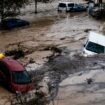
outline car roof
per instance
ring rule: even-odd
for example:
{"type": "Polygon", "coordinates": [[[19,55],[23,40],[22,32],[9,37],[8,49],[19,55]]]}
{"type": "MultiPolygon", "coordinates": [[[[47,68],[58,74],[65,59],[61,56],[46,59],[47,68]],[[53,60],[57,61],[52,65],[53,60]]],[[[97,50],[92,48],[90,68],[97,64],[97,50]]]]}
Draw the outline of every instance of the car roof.
{"type": "Polygon", "coordinates": [[[7,18],[2,21],[8,21],[19,20],[24,21],[22,19],[16,18],[7,18]]]}
{"type": "Polygon", "coordinates": [[[60,1],[59,4],[62,3],[69,4],[70,3],[79,4],[83,3],[82,4],[87,2],[84,1],[77,1],[79,2],[75,1],[71,2],[73,1],[70,2],[66,1],[61,2],[63,1],[60,1]]]}
{"type": "Polygon", "coordinates": [[[105,36],[101,34],[91,31],[90,32],[90,33],[88,37],[88,40],[92,42],[96,43],[100,45],[105,46],[105,36]]]}
{"type": "Polygon", "coordinates": [[[59,2],[59,4],[62,3],[67,4],[72,3],[74,2],[59,2]]]}
{"type": "Polygon", "coordinates": [[[18,61],[8,58],[4,57],[6,58],[4,58],[1,60],[0,61],[4,62],[11,72],[12,71],[24,71],[24,66],[23,68],[22,63],[21,65],[18,61]]]}

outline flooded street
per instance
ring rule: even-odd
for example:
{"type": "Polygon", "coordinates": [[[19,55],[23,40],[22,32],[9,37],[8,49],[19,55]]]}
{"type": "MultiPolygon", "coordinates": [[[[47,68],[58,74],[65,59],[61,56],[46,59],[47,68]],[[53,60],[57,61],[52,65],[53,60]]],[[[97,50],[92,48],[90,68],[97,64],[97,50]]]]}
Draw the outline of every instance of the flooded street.
{"type": "MultiPolygon", "coordinates": [[[[42,51],[46,52],[44,50],[46,47],[55,45],[59,47],[66,47],[71,50],[80,49],[82,48],[83,42],[85,38],[86,38],[88,34],[86,31],[86,30],[90,30],[99,31],[100,27],[100,25],[103,23],[99,21],[97,21],[87,15],[87,13],[73,13],[69,14],[63,13],[58,13],[60,14],[56,14],[53,16],[40,17],[40,18],[36,20],[35,18],[34,22],[28,26],[27,26],[21,29],[22,28],[12,29],[14,30],[1,31],[0,34],[0,49],[2,53],[10,47],[19,43],[20,43],[22,47],[29,48],[29,49],[33,48],[33,53],[35,53],[36,55],[38,50],[38,55],[39,57],[39,51],[42,52],[42,51]]],[[[35,54],[31,54],[33,55],[35,54]]],[[[47,52],[48,54],[48,51],[47,52]]],[[[45,55],[46,57],[46,54],[45,55]]]]}
{"type": "MultiPolygon", "coordinates": [[[[67,13],[69,14],[64,13],[60,13],[54,12],[55,14],[48,16],[44,16],[43,18],[43,15],[39,17],[41,18],[35,18],[35,21],[34,19],[35,15],[34,17],[28,16],[27,19],[33,19],[31,20],[33,21],[29,20],[31,23],[30,25],[22,28],[17,28],[12,30],[0,31],[0,50],[1,52],[5,52],[7,50],[17,49],[18,45],[20,45],[22,49],[26,51],[30,51],[30,53],[26,54],[24,58],[19,59],[19,61],[25,65],[30,60],[28,59],[33,58],[36,63],[36,66],[45,64],[48,60],[48,56],[52,55],[52,51],[49,49],[54,46],[55,46],[58,48],[60,48],[68,52],[73,51],[78,51],[82,52],[83,45],[85,40],[88,35],[88,32],[91,30],[99,32],[100,30],[100,28],[103,23],[104,22],[98,21],[96,20],[91,17],[88,16],[87,13],[67,13]]],[[[65,101],[63,101],[62,104],[63,105],[69,105],[71,103],[69,102],[66,104],[65,103],[65,101]]],[[[6,92],[4,91],[5,94],[8,94],[7,90],[6,92]]],[[[72,105],[74,105],[74,104],[75,102],[72,101],[72,105]]],[[[78,93],[76,97],[80,97],[78,93]]],[[[81,105],[79,104],[75,104],[76,105],[81,105]]],[[[61,61],[63,61],[62,58],[61,61]]],[[[4,105],[2,104],[0,104],[0,105],[4,105]]],[[[73,97],[74,98],[75,94],[73,97]]],[[[37,17],[37,15],[35,16],[37,17]]],[[[55,65],[54,63],[53,65],[55,65]]],[[[70,67],[69,65],[68,67],[70,67]]],[[[68,95],[67,97],[69,97],[68,95]]],[[[63,66],[63,63],[62,64],[63,66]]],[[[62,68],[63,70],[63,67],[62,68]]]]}

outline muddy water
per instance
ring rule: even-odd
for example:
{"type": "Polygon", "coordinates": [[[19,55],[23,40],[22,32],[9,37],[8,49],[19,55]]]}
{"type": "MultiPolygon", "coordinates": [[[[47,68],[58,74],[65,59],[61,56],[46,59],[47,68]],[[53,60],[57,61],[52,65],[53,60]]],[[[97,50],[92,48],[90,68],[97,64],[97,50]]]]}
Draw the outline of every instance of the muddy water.
{"type": "Polygon", "coordinates": [[[50,26],[54,22],[52,18],[43,18],[43,19],[36,21],[31,24],[29,25],[31,26],[22,27],[24,28],[19,28],[11,30],[3,31],[0,32],[0,43],[1,47],[0,45],[0,50],[5,50],[3,49],[7,46],[6,45],[18,42],[30,40],[34,39],[35,36],[35,38],[39,37],[40,34],[45,34],[43,33],[47,30],[48,26],[50,26]]]}
{"type": "MultiPolygon", "coordinates": [[[[67,14],[64,12],[57,14],[56,12],[53,16],[49,16],[37,18],[33,19],[30,25],[22,28],[17,28],[12,30],[2,31],[0,33],[0,51],[3,52],[8,49],[8,46],[10,46],[14,48],[13,45],[16,45],[17,43],[21,43],[22,46],[28,49],[34,49],[33,53],[35,52],[35,54],[34,54],[30,54],[34,56],[37,60],[39,55],[40,57],[39,58],[44,58],[52,52],[45,51],[44,50],[44,49],[49,46],[55,45],[59,47],[66,47],[69,49],[75,50],[77,49],[81,49],[82,46],[84,42],[83,42],[86,37],[87,37],[88,33],[85,32],[85,30],[90,30],[99,31],[100,27],[100,26],[102,22],[98,21],[95,20],[87,15],[87,13],[69,13],[67,14]],[[42,52],[43,50],[44,52],[44,56],[42,52]],[[37,52],[38,54],[38,56],[36,56],[35,55],[37,55],[37,52]],[[39,53],[40,51],[41,49],[41,53],[39,53]],[[46,52],[46,55],[45,53],[46,52]]],[[[32,18],[32,16],[30,16],[26,18],[32,18]]],[[[29,54],[29,56],[26,57],[31,57],[29,54]]],[[[44,61],[41,59],[40,59],[40,60],[44,61]]],[[[29,21],[31,21],[30,19],[29,21]]]]}
{"type": "Polygon", "coordinates": [[[3,49],[7,46],[6,45],[13,43],[24,41],[32,40],[33,39],[42,40],[44,37],[44,40],[48,40],[46,38],[50,39],[48,38],[51,37],[49,38],[54,38],[50,40],[56,39],[58,40],[63,37],[63,38],[66,37],[70,37],[74,38],[74,36],[77,36],[85,33],[82,32],[86,29],[98,30],[100,26],[100,22],[96,21],[93,19],[88,17],[85,13],[79,14],[80,13],[72,14],[74,13],[70,14],[60,13],[62,14],[56,15],[58,16],[47,17],[41,18],[36,21],[36,20],[29,26],[27,26],[23,28],[19,28],[7,31],[4,31],[0,32],[0,50],[5,50],[3,49]]]}
{"type": "MultiPolygon", "coordinates": [[[[54,45],[58,46],[59,47],[66,47],[73,50],[76,49],[81,49],[85,37],[87,37],[88,33],[84,32],[84,30],[89,29],[96,31],[99,31],[100,26],[102,23],[102,22],[94,20],[94,19],[89,17],[86,13],[73,13],[69,14],[61,13],[53,16],[41,17],[38,19],[37,20],[35,19],[30,26],[27,26],[22,28],[18,28],[11,30],[4,31],[0,31],[0,51],[3,52],[7,49],[8,49],[8,46],[12,47],[18,43],[22,43],[21,44],[24,48],[33,49],[34,49],[33,53],[26,56],[26,58],[21,61],[25,61],[28,58],[34,58],[37,63],[45,63],[43,62],[47,60],[43,58],[45,58],[50,55],[51,55],[51,51],[45,51],[44,49],[49,46],[54,45]]],[[[3,91],[4,93],[4,94],[8,95],[8,92],[3,91]]]]}

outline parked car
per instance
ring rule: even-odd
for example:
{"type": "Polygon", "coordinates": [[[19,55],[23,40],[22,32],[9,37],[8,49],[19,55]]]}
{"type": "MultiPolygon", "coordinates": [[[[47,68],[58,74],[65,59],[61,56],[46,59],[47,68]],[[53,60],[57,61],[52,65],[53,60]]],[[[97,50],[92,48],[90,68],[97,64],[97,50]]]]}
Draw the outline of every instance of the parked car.
{"type": "Polygon", "coordinates": [[[77,12],[86,11],[86,6],[82,5],[84,4],[80,4],[69,2],[62,2],[58,4],[58,11],[64,11],[69,12],[73,11],[77,12]]]}
{"type": "Polygon", "coordinates": [[[92,16],[93,17],[97,18],[98,19],[104,17],[105,17],[105,4],[103,3],[101,4],[94,4],[93,8],[89,7],[88,8],[88,14],[92,16]]]}
{"type": "Polygon", "coordinates": [[[4,19],[1,24],[1,28],[8,29],[10,29],[23,26],[29,25],[29,22],[25,20],[14,18],[7,18],[9,19],[4,19]]]}
{"type": "Polygon", "coordinates": [[[29,91],[33,89],[33,84],[30,77],[28,73],[25,69],[22,64],[21,64],[17,61],[9,58],[3,57],[1,59],[1,54],[0,57],[0,82],[6,84],[12,92],[17,92],[17,91],[21,92],[25,92],[29,91]]]}
{"type": "Polygon", "coordinates": [[[84,46],[83,52],[83,56],[87,56],[85,57],[90,56],[97,54],[104,53],[105,53],[105,36],[94,32],[90,32],[89,37],[88,37],[86,42],[84,46]]]}

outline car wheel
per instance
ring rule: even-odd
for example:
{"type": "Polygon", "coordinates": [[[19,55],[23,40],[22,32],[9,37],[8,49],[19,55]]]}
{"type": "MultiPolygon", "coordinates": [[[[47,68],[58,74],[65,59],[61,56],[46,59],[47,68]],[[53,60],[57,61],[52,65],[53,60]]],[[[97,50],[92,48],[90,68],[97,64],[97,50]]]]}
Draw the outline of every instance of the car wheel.
{"type": "Polygon", "coordinates": [[[11,84],[9,86],[9,91],[13,93],[15,93],[15,90],[11,84]]]}
{"type": "Polygon", "coordinates": [[[69,11],[66,7],[66,12],[67,14],[70,10],[69,11]]]}
{"type": "Polygon", "coordinates": [[[56,11],[61,12],[61,9],[60,11],[58,6],[58,10],[56,11]]]}

